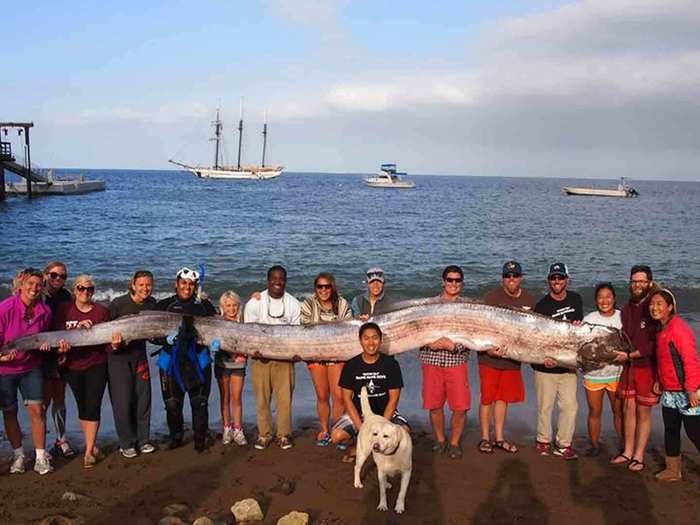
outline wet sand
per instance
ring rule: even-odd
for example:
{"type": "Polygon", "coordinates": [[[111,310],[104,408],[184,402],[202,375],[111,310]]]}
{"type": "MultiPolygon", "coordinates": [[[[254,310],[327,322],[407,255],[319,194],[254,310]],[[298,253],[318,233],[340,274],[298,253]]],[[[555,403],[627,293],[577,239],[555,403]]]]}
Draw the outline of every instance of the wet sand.
{"type": "MultiPolygon", "coordinates": [[[[583,458],[569,462],[557,457],[540,457],[535,452],[530,438],[517,440],[522,450],[515,456],[498,451],[489,455],[477,452],[478,431],[472,417],[464,442],[464,457],[459,461],[431,454],[429,436],[423,427],[414,431],[414,467],[404,515],[377,511],[378,491],[375,469],[370,460],[364,470],[364,490],[352,486],[352,465],[342,463],[340,450],[315,446],[312,421],[300,422],[295,448],[284,452],[274,446],[264,451],[215,444],[201,455],[193,451],[192,443],[171,452],[162,445],[162,451],[127,461],[118,454],[115,443],[104,447],[110,454],[90,472],[83,469],[81,459],[56,461],[56,473],[41,477],[31,470],[22,475],[8,476],[6,459],[0,466],[0,524],[34,523],[48,515],[61,514],[89,524],[155,524],[160,519],[162,506],[184,502],[191,510],[190,521],[204,515],[222,523],[233,523],[230,507],[241,498],[255,497],[261,504],[265,517],[263,523],[273,523],[293,509],[310,513],[313,523],[338,524],[443,524],[550,524],[572,522],[592,524],[698,524],[700,515],[700,456],[694,451],[685,458],[685,481],[666,485],[655,480],[652,474],[662,466],[662,448],[657,436],[652,442],[646,470],[639,475],[607,464],[610,449],[597,458],[583,458]],[[85,495],[88,499],[70,503],[60,499],[66,490],[85,495]]],[[[396,482],[388,497],[390,509],[395,502],[398,486],[396,482]]],[[[581,451],[586,445],[582,438],[575,443],[581,451]]]]}

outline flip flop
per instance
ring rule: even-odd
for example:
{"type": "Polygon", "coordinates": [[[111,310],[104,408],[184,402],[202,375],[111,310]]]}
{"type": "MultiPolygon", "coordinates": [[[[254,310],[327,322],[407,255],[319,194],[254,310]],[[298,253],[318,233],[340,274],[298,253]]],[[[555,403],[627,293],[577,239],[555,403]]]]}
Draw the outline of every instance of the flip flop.
{"type": "Polygon", "coordinates": [[[493,445],[494,449],[498,449],[510,454],[515,454],[519,450],[517,446],[504,440],[500,441],[495,441],[493,445]]]}
{"type": "Polygon", "coordinates": [[[477,448],[478,448],[479,452],[487,454],[490,454],[494,452],[494,450],[493,446],[491,442],[485,439],[481,439],[478,444],[477,448]]]}
{"type": "Polygon", "coordinates": [[[644,462],[634,459],[632,459],[627,468],[631,471],[636,472],[640,472],[644,470],[645,466],[644,462]]]}
{"type": "Polygon", "coordinates": [[[630,464],[633,460],[627,456],[621,453],[619,453],[614,457],[610,460],[610,464],[615,465],[617,465],[630,464]]]}
{"type": "Polygon", "coordinates": [[[345,463],[355,463],[356,457],[356,455],[354,454],[345,454],[341,459],[342,462],[345,463]]]}

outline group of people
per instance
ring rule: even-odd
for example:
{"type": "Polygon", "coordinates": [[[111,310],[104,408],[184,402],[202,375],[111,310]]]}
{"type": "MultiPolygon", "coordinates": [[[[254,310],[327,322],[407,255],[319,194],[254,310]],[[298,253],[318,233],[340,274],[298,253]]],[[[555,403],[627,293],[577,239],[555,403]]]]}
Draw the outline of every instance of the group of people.
{"type": "MultiPolygon", "coordinates": [[[[126,294],[115,299],[106,307],[94,301],[95,281],[89,274],[75,277],[71,292],[66,287],[68,275],[66,264],[54,260],[41,271],[30,267],[16,275],[12,296],[0,302],[0,344],[47,330],[90,329],[93,325],[150,309],[196,316],[220,316],[232,322],[293,325],[335,322],[355,318],[365,321],[358,333],[362,353],[346,362],[307,362],[307,367],[316,393],[319,424],[316,445],[348,449],[344,461],[354,461],[352,443],[362,422],[359,393],[365,385],[373,411],[400,425],[410,426],[398,409],[403,380],[398,360],[380,353],[383,333],[371,318],[392,309],[392,302],[385,290],[385,272],[377,266],[366,271],[367,291],[349,302],[339,294],[334,275],[323,271],[314,278],[314,293],[301,302],[286,291],[287,271],[277,264],[267,271],[267,287],[245,302],[231,289],[220,296],[217,309],[200,291],[198,271],[184,267],[176,273],[174,295],[157,302],[152,296],[154,277],[150,271],[135,271],[126,294]]],[[[636,471],[643,471],[645,451],[651,430],[651,407],[661,402],[665,429],[666,469],[656,476],[665,480],[681,479],[680,427],[700,451],[700,369],[694,333],[678,314],[674,294],[655,285],[650,267],[639,265],[630,270],[630,300],[618,311],[613,284],[601,282],[595,289],[595,310],[584,317],[582,297],[569,289],[569,271],[564,263],[551,264],[547,277],[548,293],[538,301],[523,287],[523,267],[515,260],[502,266],[501,284],[483,297],[485,304],[530,310],[562,321],[600,324],[622,329],[634,347],[630,353],[619,352],[614,363],[584,375],[590,444],[586,455],[599,455],[604,399],[608,397],[621,450],[609,462],[636,471]]],[[[63,339],[55,349],[45,344],[35,351],[0,354],[0,403],[7,436],[14,451],[9,473],[24,473],[26,461],[18,419],[17,391],[21,393],[30,421],[36,456],[33,470],[43,475],[53,470],[46,448],[46,417],[49,412],[57,434],[53,452],[68,457],[77,454],[66,438],[65,387],[71,386],[85,443],[83,466],[92,469],[102,456],[96,444],[104,392],[108,387],[121,454],[127,459],[157,451],[150,441],[151,389],[146,341],[124,341],[120,332],[114,332],[108,345],[72,348],[63,339]]],[[[212,369],[220,391],[224,444],[248,445],[242,424],[242,392],[249,358],[219,350],[216,340],[209,348],[200,345],[186,327],[152,343],[159,345],[157,365],[172,449],[183,445],[183,406],[186,393],[191,407],[195,450],[202,451],[210,445],[208,411],[212,369]]],[[[444,336],[418,350],[422,373],[422,405],[428,412],[434,436],[433,451],[457,459],[462,456],[462,435],[471,401],[468,367],[469,349],[444,336]],[[452,414],[448,437],[444,409],[446,402],[452,414]]],[[[542,365],[533,365],[537,407],[536,452],[571,460],[579,457],[572,447],[577,411],[577,373],[548,358],[542,365]],[[556,436],[551,425],[555,401],[559,409],[556,436]]],[[[516,455],[519,446],[504,437],[508,406],[526,400],[520,363],[506,358],[501,348],[478,353],[480,388],[479,420],[481,435],[477,450],[487,455],[497,450],[516,455]]],[[[274,440],[283,451],[292,448],[292,403],[295,379],[294,362],[251,357],[250,373],[256,404],[257,432],[253,448],[264,451],[274,440]],[[276,409],[276,425],[272,424],[272,401],[276,409]]],[[[457,301],[464,287],[464,271],[452,264],[442,271],[440,301],[457,301]]]]}

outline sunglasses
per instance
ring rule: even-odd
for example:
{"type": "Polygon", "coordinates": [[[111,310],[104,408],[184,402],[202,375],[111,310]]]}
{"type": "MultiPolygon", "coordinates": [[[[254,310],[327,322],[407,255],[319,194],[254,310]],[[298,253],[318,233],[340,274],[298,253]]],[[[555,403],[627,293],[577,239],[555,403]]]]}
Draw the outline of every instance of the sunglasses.
{"type": "Polygon", "coordinates": [[[453,278],[447,277],[443,280],[447,283],[455,284],[458,283],[462,283],[464,279],[460,278],[453,278]]]}
{"type": "Polygon", "coordinates": [[[95,289],[95,286],[87,286],[77,285],[76,288],[77,291],[80,292],[94,293],[95,289]]]}
{"type": "Polygon", "coordinates": [[[556,275],[548,277],[549,282],[550,281],[564,281],[568,278],[566,276],[556,275]]]}
{"type": "Polygon", "coordinates": [[[332,289],[332,285],[330,284],[317,284],[316,287],[316,289],[332,289]]]}
{"type": "Polygon", "coordinates": [[[51,272],[48,274],[51,279],[60,279],[65,280],[67,279],[67,275],[68,274],[64,273],[51,272]]]}
{"type": "Polygon", "coordinates": [[[370,273],[367,273],[366,276],[368,280],[379,279],[383,278],[384,275],[383,272],[374,272],[370,273]]]}
{"type": "Polygon", "coordinates": [[[519,273],[507,273],[503,275],[503,278],[519,278],[523,275],[519,273]]]}

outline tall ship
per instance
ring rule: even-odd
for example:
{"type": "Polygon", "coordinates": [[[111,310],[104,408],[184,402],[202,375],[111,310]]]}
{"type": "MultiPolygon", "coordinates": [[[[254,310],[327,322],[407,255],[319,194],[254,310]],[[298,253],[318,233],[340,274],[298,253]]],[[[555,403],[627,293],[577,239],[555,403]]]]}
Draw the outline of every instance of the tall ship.
{"type": "Polygon", "coordinates": [[[393,163],[381,164],[380,172],[371,177],[367,177],[364,179],[366,184],[371,187],[380,188],[409,189],[415,188],[416,186],[415,182],[404,178],[406,173],[397,171],[397,166],[393,163]]]}
{"type": "Polygon", "coordinates": [[[278,178],[283,172],[283,166],[269,166],[265,165],[267,134],[267,118],[265,114],[262,134],[263,136],[262,161],[259,166],[241,164],[241,160],[243,129],[243,106],[241,101],[241,109],[238,130],[238,154],[236,167],[224,164],[222,143],[223,139],[223,124],[220,118],[220,109],[216,113],[216,120],[211,123],[214,128],[214,136],[210,140],[215,143],[214,156],[214,164],[210,166],[193,166],[170,159],[170,163],[184,168],[200,178],[209,178],[243,180],[264,180],[278,178]]]}

